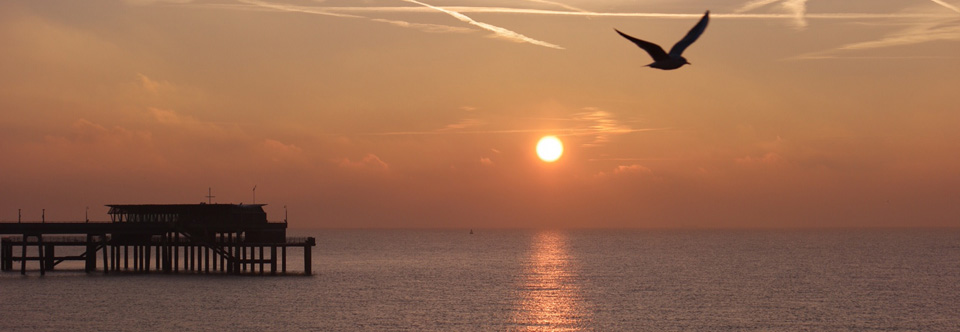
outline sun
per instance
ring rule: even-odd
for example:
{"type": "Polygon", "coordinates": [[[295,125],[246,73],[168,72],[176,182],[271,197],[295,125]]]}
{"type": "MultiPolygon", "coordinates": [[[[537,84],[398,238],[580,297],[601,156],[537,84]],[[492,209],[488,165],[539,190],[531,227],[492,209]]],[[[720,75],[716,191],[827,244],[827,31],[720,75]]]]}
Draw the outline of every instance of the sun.
{"type": "Polygon", "coordinates": [[[540,159],[546,162],[553,162],[559,159],[563,153],[563,146],[561,141],[555,136],[543,136],[537,144],[536,149],[537,154],[540,159]]]}

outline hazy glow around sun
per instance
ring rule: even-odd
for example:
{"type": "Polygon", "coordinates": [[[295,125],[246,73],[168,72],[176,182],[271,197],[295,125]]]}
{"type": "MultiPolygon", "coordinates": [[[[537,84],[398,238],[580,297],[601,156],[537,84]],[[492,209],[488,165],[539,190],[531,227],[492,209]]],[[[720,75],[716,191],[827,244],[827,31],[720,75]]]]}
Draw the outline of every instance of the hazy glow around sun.
{"type": "Polygon", "coordinates": [[[540,159],[546,162],[553,162],[560,158],[563,153],[563,146],[561,141],[555,136],[545,136],[540,139],[536,147],[536,152],[540,159]]]}

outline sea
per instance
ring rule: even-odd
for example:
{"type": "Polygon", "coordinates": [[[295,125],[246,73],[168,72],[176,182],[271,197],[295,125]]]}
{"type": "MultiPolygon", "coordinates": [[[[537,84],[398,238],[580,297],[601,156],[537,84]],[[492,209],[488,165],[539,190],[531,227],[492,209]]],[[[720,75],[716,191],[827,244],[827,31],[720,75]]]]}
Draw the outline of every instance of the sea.
{"type": "MultiPolygon", "coordinates": [[[[314,275],[271,277],[182,274],[88,273],[66,266],[40,277],[37,267],[22,277],[18,271],[0,273],[0,331],[960,331],[960,229],[718,230],[485,230],[465,230],[292,230],[290,236],[316,236],[312,259],[314,275]]],[[[290,267],[302,266],[299,250],[291,250],[290,267]]]]}

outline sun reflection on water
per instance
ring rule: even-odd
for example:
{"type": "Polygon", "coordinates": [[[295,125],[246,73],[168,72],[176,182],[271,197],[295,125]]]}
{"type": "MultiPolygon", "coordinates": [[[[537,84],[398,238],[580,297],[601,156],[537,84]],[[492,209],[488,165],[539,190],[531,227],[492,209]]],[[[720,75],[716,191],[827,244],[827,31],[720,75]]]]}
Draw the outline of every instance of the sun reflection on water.
{"type": "Polygon", "coordinates": [[[582,329],[583,318],[580,291],[567,246],[567,235],[559,232],[540,232],[535,236],[530,257],[524,268],[519,289],[519,301],[515,321],[521,330],[536,331],[573,331],[582,329]]]}

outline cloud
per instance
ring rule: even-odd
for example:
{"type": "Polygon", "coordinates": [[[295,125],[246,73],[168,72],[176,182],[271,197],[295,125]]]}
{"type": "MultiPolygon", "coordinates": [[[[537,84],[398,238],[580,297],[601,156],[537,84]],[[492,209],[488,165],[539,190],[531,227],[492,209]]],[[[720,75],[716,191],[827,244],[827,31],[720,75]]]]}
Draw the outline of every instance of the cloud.
{"type": "MultiPolygon", "coordinates": [[[[711,13],[711,18],[736,19],[797,19],[801,3],[804,9],[802,17],[806,19],[826,19],[833,20],[911,18],[917,19],[928,18],[939,18],[950,17],[946,13],[918,13],[914,12],[890,13],[859,13],[855,12],[839,13],[806,13],[805,1],[777,0],[786,2],[780,5],[785,13],[711,13]]],[[[560,16],[638,18],[689,19],[702,17],[703,12],[689,13],[635,12],[585,12],[503,7],[459,6],[445,6],[444,9],[461,14],[469,13],[560,16]]],[[[361,7],[318,7],[328,12],[335,13],[419,13],[437,11],[426,7],[361,7]]]]}
{"type": "Polygon", "coordinates": [[[781,164],[785,162],[783,157],[779,154],[774,152],[769,152],[760,157],[748,156],[735,159],[735,162],[741,165],[749,166],[758,165],[774,165],[781,164]]]}
{"type": "Polygon", "coordinates": [[[487,166],[491,166],[494,164],[492,160],[489,158],[485,157],[481,157],[480,159],[480,163],[483,165],[487,166]]]}
{"type": "Polygon", "coordinates": [[[73,122],[70,127],[71,131],[66,137],[47,136],[48,141],[60,141],[64,143],[73,143],[94,144],[114,146],[126,145],[140,143],[148,143],[152,140],[149,132],[136,132],[118,126],[108,129],[99,124],[81,118],[73,122]]]}
{"type": "Polygon", "coordinates": [[[147,111],[157,123],[176,130],[188,131],[196,139],[229,141],[246,140],[251,138],[245,133],[236,124],[224,123],[218,123],[202,121],[188,115],[184,115],[172,110],[150,107],[147,111]]]}
{"type": "Polygon", "coordinates": [[[434,24],[413,23],[399,20],[377,19],[371,19],[371,21],[385,23],[400,27],[417,29],[418,30],[429,33],[471,33],[476,31],[475,29],[434,24]]]}
{"type": "Polygon", "coordinates": [[[746,12],[777,2],[782,0],[754,0],[745,4],[739,8],[735,10],[734,9],[734,13],[741,13],[746,12]]]}
{"type": "Polygon", "coordinates": [[[456,123],[450,124],[439,130],[440,131],[460,130],[468,128],[476,127],[480,126],[484,124],[484,122],[478,119],[468,118],[467,119],[463,119],[456,123]]]}
{"type": "Polygon", "coordinates": [[[118,126],[108,127],[82,118],[74,121],[65,131],[44,135],[44,141],[19,145],[14,148],[24,151],[22,162],[11,167],[25,167],[13,174],[44,176],[55,174],[74,176],[78,174],[88,175],[93,174],[119,174],[133,170],[140,171],[159,170],[170,166],[156,148],[158,142],[150,132],[129,129],[118,126]]]}
{"type": "Polygon", "coordinates": [[[637,164],[633,164],[629,165],[619,165],[611,171],[607,172],[601,172],[597,174],[597,177],[602,177],[622,175],[635,174],[651,174],[652,170],[644,166],[637,164]]]}
{"type": "Polygon", "coordinates": [[[638,164],[634,164],[630,165],[619,165],[613,172],[617,174],[624,173],[651,173],[652,171],[648,168],[638,164]]]}
{"type": "Polygon", "coordinates": [[[324,10],[320,7],[312,7],[298,6],[266,2],[254,0],[236,0],[242,3],[280,11],[305,13],[312,14],[330,16],[348,18],[364,18],[364,17],[355,15],[338,13],[324,10]]]}
{"type": "Polygon", "coordinates": [[[189,127],[195,127],[200,125],[201,122],[192,117],[180,114],[172,110],[163,109],[151,107],[148,111],[158,123],[166,125],[189,127]]]}
{"type": "Polygon", "coordinates": [[[192,2],[194,0],[122,0],[124,3],[132,5],[151,5],[159,3],[168,3],[183,4],[192,2]]]}
{"type": "Polygon", "coordinates": [[[281,163],[285,165],[302,165],[306,164],[303,153],[303,149],[293,144],[288,144],[272,139],[264,139],[258,147],[260,152],[263,157],[275,163],[281,163]]]}
{"type": "MultiPolygon", "coordinates": [[[[905,46],[937,41],[960,41],[960,20],[954,19],[947,21],[940,20],[929,22],[920,22],[876,40],[852,43],[840,46],[830,50],[808,53],[790,58],[792,60],[830,59],[847,57],[840,54],[853,51],[905,46]]],[[[891,57],[895,59],[914,58],[929,58],[929,56],[921,56],[917,57],[891,57]]],[[[860,58],[873,58],[871,57],[856,57],[860,58]]]]}
{"type": "Polygon", "coordinates": [[[935,3],[951,10],[955,12],[960,13],[960,7],[955,6],[944,1],[940,0],[930,0],[935,3]]]}
{"type": "Polygon", "coordinates": [[[362,16],[337,12],[334,10],[325,9],[328,7],[306,6],[300,6],[285,4],[266,2],[255,0],[238,0],[238,1],[261,8],[263,8],[280,11],[305,13],[310,14],[348,18],[367,19],[374,22],[389,24],[393,26],[405,28],[410,28],[430,33],[470,33],[475,31],[474,29],[444,25],[434,24],[416,23],[400,20],[396,20],[376,18],[370,18],[362,16]]]}
{"type": "Polygon", "coordinates": [[[407,2],[416,4],[444,13],[449,15],[463,22],[479,27],[479,28],[493,32],[495,37],[520,43],[528,43],[540,46],[557,49],[564,49],[564,48],[547,42],[534,39],[504,28],[489,24],[477,21],[464,14],[455,11],[434,6],[414,0],[402,0],[407,2]]]}
{"type": "Polygon", "coordinates": [[[798,29],[806,28],[808,24],[805,18],[806,10],[806,0],[786,0],[780,5],[784,8],[788,10],[788,12],[792,13],[794,17],[794,27],[798,29]]]}
{"type": "MultiPolygon", "coordinates": [[[[545,120],[568,122],[568,126],[552,128],[545,128],[539,127],[531,129],[524,128],[510,129],[488,129],[482,130],[477,128],[490,123],[482,119],[468,118],[446,126],[440,129],[428,131],[400,131],[369,133],[361,133],[360,136],[408,136],[431,135],[475,135],[543,133],[548,132],[563,136],[593,136],[593,139],[583,146],[599,146],[608,142],[611,136],[632,133],[664,130],[669,128],[633,128],[623,124],[616,120],[611,113],[596,108],[588,107],[583,111],[564,118],[551,118],[545,120]]],[[[540,117],[534,120],[544,120],[540,117]]]]}
{"type": "Polygon", "coordinates": [[[898,46],[910,45],[934,41],[960,41],[960,25],[955,23],[951,25],[945,25],[937,23],[930,23],[920,24],[888,36],[878,40],[848,44],[840,47],[836,50],[859,50],[880,48],[898,46]]]}
{"type": "Polygon", "coordinates": [[[147,91],[155,94],[158,93],[161,85],[161,83],[153,80],[141,73],[137,73],[142,88],[147,91]]]}
{"type": "Polygon", "coordinates": [[[388,170],[389,166],[386,162],[382,161],[379,157],[371,153],[372,154],[368,154],[360,160],[356,161],[353,161],[348,158],[343,158],[336,161],[339,166],[343,168],[354,169],[381,170],[388,170]]]}
{"type": "Polygon", "coordinates": [[[552,5],[556,6],[573,11],[583,13],[592,13],[589,11],[585,10],[569,5],[557,2],[544,0],[525,0],[528,2],[538,3],[552,5]]]}
{"type": "Polygon", "coordinates": [[[806,12],[806,0],[752,0],[734,11],[734,13],[745,13],[773,3],[780,2],[780,7],[787,12],[793,17],[794,27],[798,29],[803,29],[808,25],[805,18],[806,12]]]}
{"type": "Polygon", "coordinates": [[[573,121],[587,122],[585,130],[580,135],[589,135],[594,136],[593,140],[582,145],[586,147],[600,146],[610,141],[610,136],[613,135],[633,132],[633,128],[623,125],[616,121],[610,113],[593,107],[584,108],[585,112],[578,113],[573,115],[573,121]]]}

